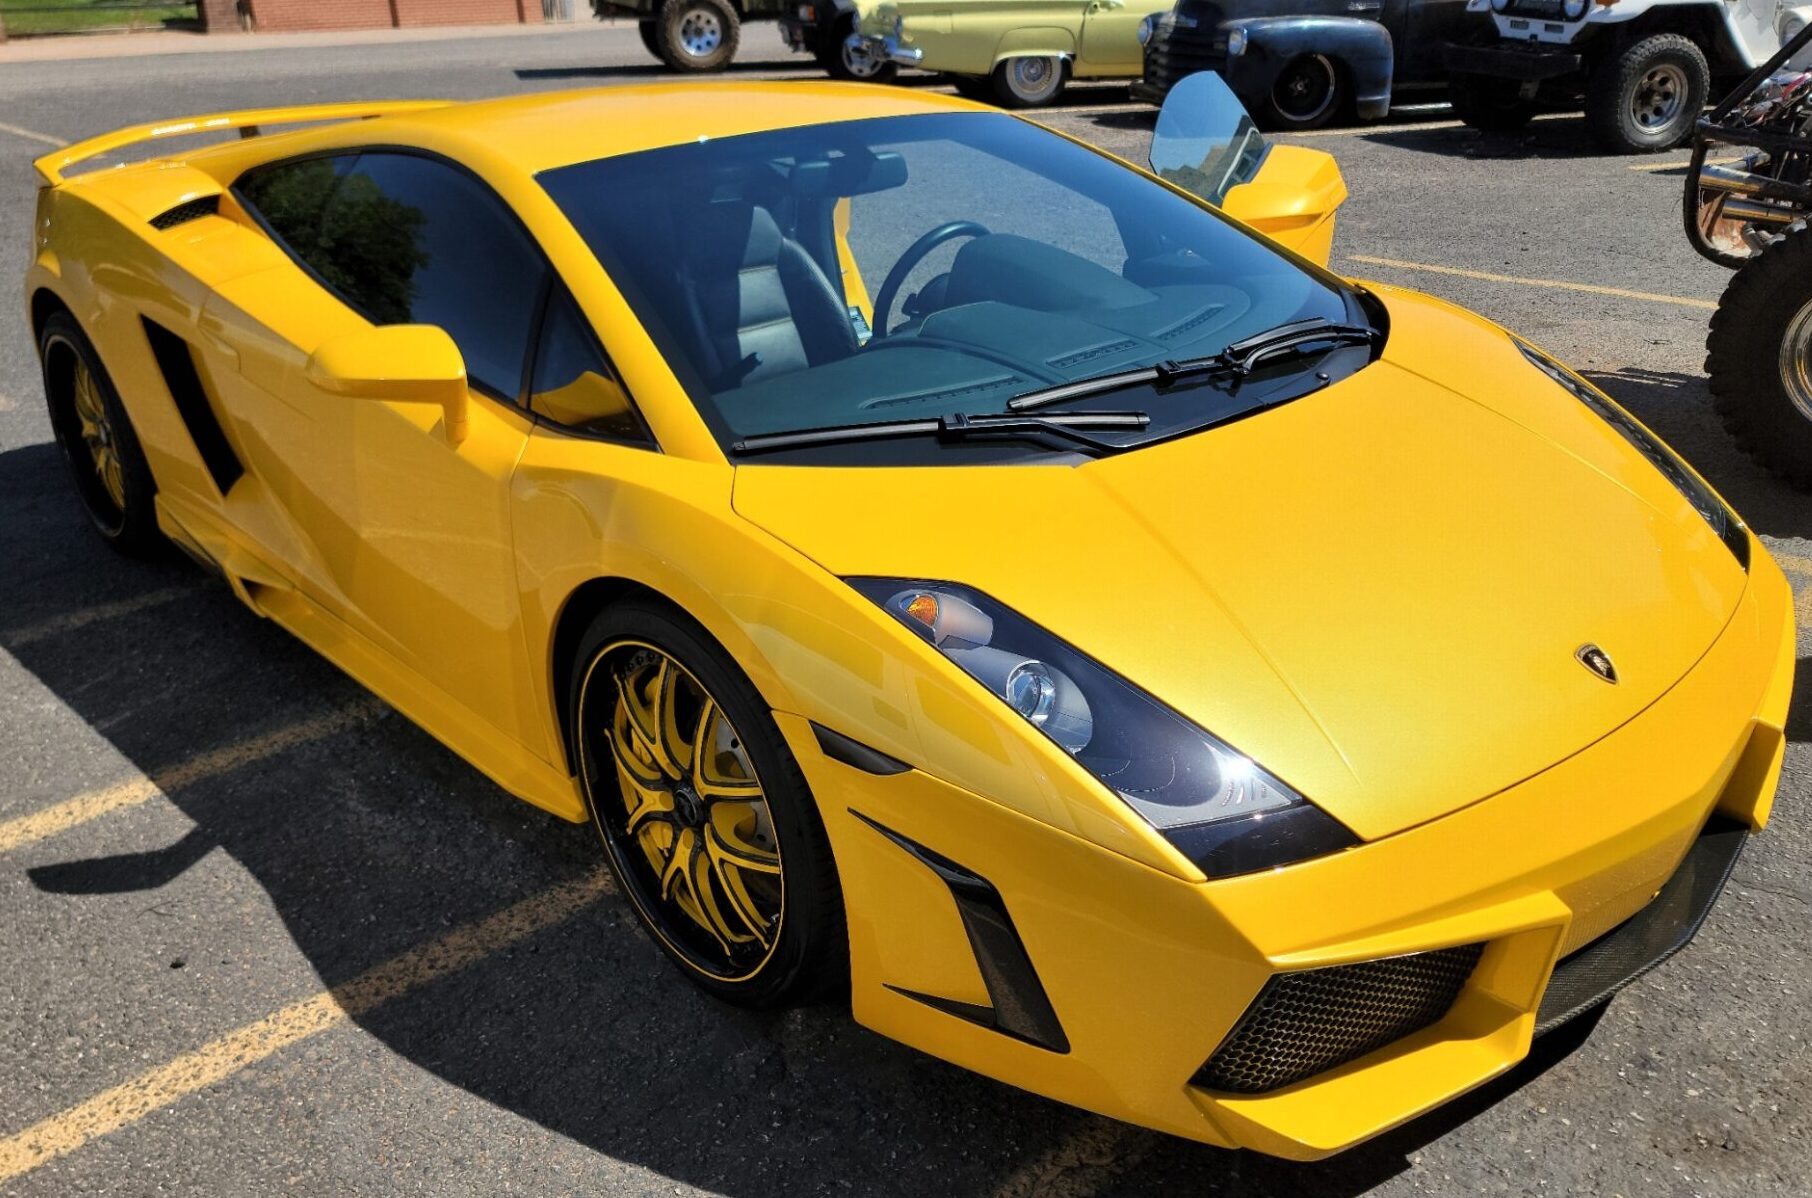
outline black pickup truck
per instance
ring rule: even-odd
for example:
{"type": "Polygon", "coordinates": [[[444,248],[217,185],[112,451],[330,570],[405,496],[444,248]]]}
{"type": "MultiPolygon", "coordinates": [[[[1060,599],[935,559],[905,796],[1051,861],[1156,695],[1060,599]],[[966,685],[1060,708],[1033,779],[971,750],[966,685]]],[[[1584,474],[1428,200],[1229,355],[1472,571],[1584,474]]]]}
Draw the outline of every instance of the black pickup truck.
{"type": "Polygon", "coordinates": [[[1178,0],[1172,11],[1148,17],[1139,34],[1144,48],[1144,77],[1132,87],[1135,97],[1157,104],[1180,78],[1205,69],[1219,73],[1262,125],[1280,131],[1314,129],[1339,116],[1378,119],[1388,112],[1394,92],[1446,84],[1442,47],[1480,16],[1468,16],[1463,0],[1204,0],[1178,0]]]}

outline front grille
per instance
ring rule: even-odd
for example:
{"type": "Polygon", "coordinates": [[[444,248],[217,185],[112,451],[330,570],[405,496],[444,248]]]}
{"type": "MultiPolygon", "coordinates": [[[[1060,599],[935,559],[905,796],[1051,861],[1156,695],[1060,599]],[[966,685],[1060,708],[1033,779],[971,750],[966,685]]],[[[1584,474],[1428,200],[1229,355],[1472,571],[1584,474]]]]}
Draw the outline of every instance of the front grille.
{"type": "Polygon", "coordinates": [[[1418,954],[1276,975],[1266,985],[1227,1038],[1194,1077],[1193,1084],[1209,1090],[1246,1094],[1269,1092],[1345,1064],[1440,1020],[1453,1004],[1484,950],[1481,943],[1418,954]]]}
{"type": "Polygon", "coordinates": [[[1507,15],[1528,17],[1556,21],[1564,20],[1562,0],[1510,0],[1505,12],[1507,15]]]}
{"type": "Polygon", "coordinates": [[[1226,62],[1226,36],[1215,31],[1189,30],[1174,27],[1168,30],[1159,30],[1145,49],[1143,63],[1143,80],[1151,87],[1165,92],[1188,75],[1204,70],[1224,69],[1226,62]]]}

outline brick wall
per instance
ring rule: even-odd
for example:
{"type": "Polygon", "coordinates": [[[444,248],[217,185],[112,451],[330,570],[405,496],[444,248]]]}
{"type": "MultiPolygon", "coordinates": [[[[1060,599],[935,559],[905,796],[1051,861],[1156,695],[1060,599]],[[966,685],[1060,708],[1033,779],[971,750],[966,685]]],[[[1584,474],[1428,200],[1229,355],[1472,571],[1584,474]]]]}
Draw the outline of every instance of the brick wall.
{"type": "Polygon", "coordinates": [[[256,29],[263,32],[371,28],[375,27],[540,22],[541,0],[252,0],[250,5],[256,29]]]}

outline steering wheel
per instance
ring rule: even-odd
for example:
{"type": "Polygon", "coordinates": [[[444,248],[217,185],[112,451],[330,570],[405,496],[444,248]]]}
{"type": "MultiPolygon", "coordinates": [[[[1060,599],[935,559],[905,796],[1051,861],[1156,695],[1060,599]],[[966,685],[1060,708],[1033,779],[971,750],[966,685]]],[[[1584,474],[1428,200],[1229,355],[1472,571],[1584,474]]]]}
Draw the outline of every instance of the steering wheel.
{"type": "Polygon", "coordinates": [[[931,251],[946,242],[959,237],[973,238],[990,235],[990,230],[976,221],[958,220],[940,225],[923,235],[907,248],[888,273],[877,295],[873,308],[872,339],[878,340],[887,336],[887,322],[895,299],[910,273],[931,251]]]}

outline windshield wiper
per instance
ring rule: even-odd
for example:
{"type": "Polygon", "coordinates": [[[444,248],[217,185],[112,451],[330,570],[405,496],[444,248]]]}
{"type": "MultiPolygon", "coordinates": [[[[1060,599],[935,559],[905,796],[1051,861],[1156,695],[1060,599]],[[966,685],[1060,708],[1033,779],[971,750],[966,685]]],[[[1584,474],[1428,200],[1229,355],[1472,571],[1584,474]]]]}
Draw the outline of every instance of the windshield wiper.
{"type": "Polygon", "coordinates": [[[1232,343],[1216,354],[1192,359],[1164,361],[1151,366],[1115,372],[1037,390],[1012,398],[1006,407],[1013,412],[1024,412],[1077,399],[1087,398],[1146,383],[1162,389],[1191,378],[1225,373],[1242,379],[1266,359],[1305,354],[1340,345],[1375,345],[1379,332],[1371,326],[1333,322],[1319,316],[1274,327],[1232,343]]]}
{"type": "Polygon", "coordinates": [[[936,435],[940,440],[957,441],[984,438],[1034,440],[1080,450],[1098,456],[1129,448],[1091,436],[1084,429],[1140,429],[1150,424],[1150,416],[1142,411],[1061,413],[1045,417],[1023,416],[1010,412],[968,415],[957,413],[930,419],[828,427],[753,436],[732,443],[731,452],[742,455],[795,448],[917,436],[936,435]]]}

